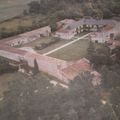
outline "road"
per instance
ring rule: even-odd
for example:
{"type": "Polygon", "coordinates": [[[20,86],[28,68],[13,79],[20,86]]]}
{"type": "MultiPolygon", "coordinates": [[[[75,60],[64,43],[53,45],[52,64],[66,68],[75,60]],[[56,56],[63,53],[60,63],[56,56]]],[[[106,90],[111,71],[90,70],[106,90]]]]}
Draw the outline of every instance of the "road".
{"type": "Polygon", "coordinates": [[[69,42],[70,43],[67,43],[59,47],[48,52],[43,54],[45,56],[46,56],[53,53],[57,51],[70,45],[82,39],[83,39],[89,35],[91,33],[87,33],[89,34],[84,35],[81,37],[69,42]]]}

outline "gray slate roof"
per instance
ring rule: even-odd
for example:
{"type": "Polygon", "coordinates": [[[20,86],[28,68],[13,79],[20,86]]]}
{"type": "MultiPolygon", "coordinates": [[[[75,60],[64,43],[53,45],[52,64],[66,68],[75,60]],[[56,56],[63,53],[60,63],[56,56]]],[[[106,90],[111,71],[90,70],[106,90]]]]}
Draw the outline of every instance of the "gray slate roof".
{"type": "Polygon", "coordinates": [[[77,26],[86,25],[84,24],[89,25],[115,25],[115,22],[117,21],[111,20],[106,20],[108,19],[104,20],[103,19],[99,20],[94,19],[90,18],[92,19],[82,19],[78,21],[74,22],[68,26],[71,30],[72,29],[79,27],[77,26]]]}

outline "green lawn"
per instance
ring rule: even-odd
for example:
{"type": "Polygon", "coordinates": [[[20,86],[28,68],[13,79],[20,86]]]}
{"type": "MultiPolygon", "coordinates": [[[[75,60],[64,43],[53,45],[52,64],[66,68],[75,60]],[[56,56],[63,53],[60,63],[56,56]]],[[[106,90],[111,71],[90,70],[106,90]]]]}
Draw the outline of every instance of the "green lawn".
{"type": "MultiPolygon", "coordinates": [[[[49,55],[49,56],[54,57],[56,58],[65,60],[70,61],[78,60],[84,57],[87,57],[87,49],[89,45],[89,40],[87,39],[84,39],[80,40],[77,42],[71,45],[57,51],[49,55]]],[[[96,49],[101,48],[105,47],[104,46],[103,44],[94,43],[96,49]]]]}
{"type": "Polygon", "coordinates": [[[89,45],[89,41],[85,39],[83,39],[75,43],[60,50],[56,51],[56,52],[51,54],[50,56],[61,59],[65,60],[69,60],[67,61],[71,60],[75,60],[79,59],[83,57],[86,57],[88,45],[89,45]]]}
{"type": "Polygon", "coordinates": [[[25,47],[30,47],[34,48],[36,45],[40,45],[42,43],[47,43],[51,42],[52,38],[53,37],[44,37],[40,38],[32,42],[28,43],[22,46],[25,47]]]}

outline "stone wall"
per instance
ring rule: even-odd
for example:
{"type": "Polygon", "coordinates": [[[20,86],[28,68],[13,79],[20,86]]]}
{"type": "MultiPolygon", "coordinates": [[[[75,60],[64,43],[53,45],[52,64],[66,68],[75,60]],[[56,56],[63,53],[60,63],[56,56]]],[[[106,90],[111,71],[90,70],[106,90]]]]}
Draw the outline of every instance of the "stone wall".
{"type": "Polygon", "coordinates": [[[2,42],[3,43],[10,46],[16,46],[25,44],[35,40],[41,37],[45,36],[49,36],[51,33],[51,28],[49,26],[45,26],[47,27],[39,28],[39,29],[24,33],[13,37],[9,37],[11,38],[1,40],[2,42]]]}
{"type": "Polygon", "coordinates": [[[69,65],[68,64],[66,61],[57,59],[55,58],[50,57],[46,56],[43,56],[39,54],[35,53],[29,53],[31,52],[27,53],[24,57],[24,59],[29,63],[27,64],[31,67],[34,67],[34,60],[36,60],[38,65],[39,70],[49,74],[59,79],[63,82],[66,82],[67,84],[67,80],[68,79],[64,78],[63,79],[62,72],[61,70],[69,65]]]}

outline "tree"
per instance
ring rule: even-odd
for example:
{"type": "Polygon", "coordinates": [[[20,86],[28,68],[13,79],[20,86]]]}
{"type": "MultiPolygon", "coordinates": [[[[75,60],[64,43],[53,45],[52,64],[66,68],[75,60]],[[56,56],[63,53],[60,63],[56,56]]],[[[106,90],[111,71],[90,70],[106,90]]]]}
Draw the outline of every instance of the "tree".
{"type": "Polygon", "coordinates": [[[91,40],[89,43],[89,46],[87,50],[88,58],[91,59],[91,56],[95,53],[95,49],[94,44],[91,40]]]}
{"type": "Polygon", "coordinates": [[[103,11],[103,18],[106,19],[110,19],[112,16],[112,11],[106,8],[104,8],[103,11]]]}
{"type": "Polygon", "coordinates": [[[0,38],[3,38],[8,37],[8,33],[7,29],[3,27],[3,28],[0,29],[0,38]]]}
{"type": "Polygon", "coordinates": [[[117,47],[116,48],[112,50],[112,54],[115,54],[116,58],[116,61],[115,62],[120,65],[120,47],[119,46],[117,47]]]}
{"type": "Polygon", "coordinates": [[[28,15],[28,14],[27,10],[24,10],[23,13],[24,16],[28,15]]]}
{"type": "Polygon", "coordinates": [[[112,90],[111,93],[112,93],[110,99],[112,103],[113,108],[115,112],[118,119],[120,119],[120,98],[119,100],[120,96],[120,88],[119,87],[117,88],[112,90]]]}
{"type": "Polygon", "coordinates": [[[24,26],[19,25],[17,29],[17,31],[19,34],[25,32],[26,31],[24,26]]]}
{"type": "Polygon", "coordinates": [[[2,57],[0,57],[0,74],[9,73],[10,71],[10,73],[18,70],[18,68],[17,67],[13,67],[9,65],[9,61],[6,59],[2,57]]]}
{"type": "Polygon", "coordinates": [[[37,25],[37,21],[35,20],[32,21],[32,26],[35,27],[39,26],[37,25]]]}
{"type": "Polygon", "coordinates": [[[88,54],[93,54],[95,50],[94,43],[90,41],[89,44],[89,46],[87,50],[88,52],[88,54]]]}
{"type": "Polygon", "coordinates": [[[33,75],[36,75],[39,71],[39,67],[36,59],[35,58],[34,62],[33,75]]]}
{"type": "Polygon", "coordinates": [[[44,75],[40,74],[38,74],[33,77],[29,77],[19,73],[16,73],[16,75],[13,80],[9,82],[9,91],[4,94],[3,107],[1,108],[0,106],[0,119],[3,120],[55,120],[103,120],[103,118],[108,117],[112,120],[112,113],[108,113],[101,104],[98,91],[91,84],[92,77],[89,72],[81,74],[77,77],[76,77],[74,81],[70,83],[70,88],[66,90],[66,89],[59,87],[54,87],[48,82],[52,79],[44,75]]]}
{"type": "Polygon", "coordinates": [[[104,87],[105,88],[109,89],[110,88],[114,88],[119,87],[120,83],[120,79],[119,81],[120,77],[120,75],[115,71],[111,70],[113,69],[109,70],[108,68],[104,67],[103,67],[101,71],[103,80],[102,83],[102,84],[104,87]]]}
{"type": "Polygon", "coordinates": [[[70,98],[75,101],[73,102],[77,104],[76,105],[74,104],[76,106],[73,106],[77,111],[78,109],[77,114],[79,115],[79,119],[84,120],[101,120],[106,117],[111,116],[111,120],[114,120],[110,114],[113,114],[106,111],[105,115],[102,111],[106,110],[105,109],[104,106],[102,109],[101,105],[100,98],[98,90],[94,88],[91,82],[92,80],[92,76],[88,73],[84,73],[82,74],[81,74],[77,77],[75,79],[71,84],[70,91],[71,89],[70,94],[71,92],[70,98]],[[87,111],[87,115],[86,113],[87,111]]]}
{"type": "Polygon", "coordinates": [[[29,8],[29,13],[31,13],[38,14],[40,11],[40,5],[38,1],[32,1],[32,2],[28,4],[29,8]]]}
{"type": "Polygon", "coordinates": [[[57,30],[57,22],[56,24],[57,20],[56,17],[52,16],[50,19],[50,23],[51,31],[54,32],[57,30]]]}

